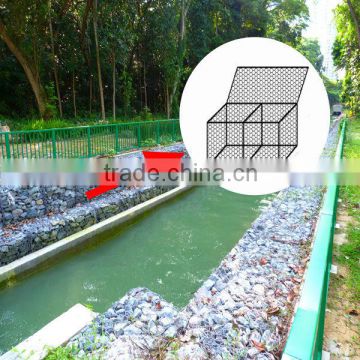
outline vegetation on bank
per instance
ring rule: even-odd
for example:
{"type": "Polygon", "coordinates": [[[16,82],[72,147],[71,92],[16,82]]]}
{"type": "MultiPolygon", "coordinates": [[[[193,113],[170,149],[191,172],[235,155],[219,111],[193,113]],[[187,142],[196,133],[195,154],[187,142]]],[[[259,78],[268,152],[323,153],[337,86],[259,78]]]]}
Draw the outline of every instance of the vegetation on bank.
{"type": "Polygon", "coordinates": [[[69,119],[57,118],[47,119],[47,120],[35,118],[26,120],[22,119],[11,119],[5,120],[0,118],[0,125],[8,125],[11,131],[24,130],[42,130],[58,128],[62,128],[82,126],[87,126],[103,124],[107,124],[131,122],[162,120],[167,118],[164,114],[158,114],[154,115],[150,114],[144,114],[142,113],[137,116],[130,117],[128,116],[116,117],[115,119],[111,118],[106,118],[105,121],[99,121],[99,117],[85,118],[67,118],[69,119]]]}
{"type": "MultiPolygon", "coordinates": [[[[337,261],[348,269],[348,275],[346,279],[346,284],[350,291],[352,299],[357,302],[360,302],[360,185],[350,185],[341,187],[340,193],[340,197],[345,203],[348,213],[352,218],[353,221],[348,225],[347,232],[347,243],[339,246],[338,251],[339,254],[336,259],[337,261]]],[[[346,140],[344,150],[344,157],[350,159],[360,159],[360,118],[355,118],[347,122],[348,126],[346,136],[346,140]]]]}
{"type": "Polygon", "coordinates": [[[360,1],[350,0],[343,0],[337,7],[335,11],[335,16],[337,28],[337,35],[336,40],[333,46],[333,56],[334,62],[338,69],[342,70],[346,73],[342,83],[341,102],[345,104],[349,110],[352,117],[360,114],[360,1]]]}

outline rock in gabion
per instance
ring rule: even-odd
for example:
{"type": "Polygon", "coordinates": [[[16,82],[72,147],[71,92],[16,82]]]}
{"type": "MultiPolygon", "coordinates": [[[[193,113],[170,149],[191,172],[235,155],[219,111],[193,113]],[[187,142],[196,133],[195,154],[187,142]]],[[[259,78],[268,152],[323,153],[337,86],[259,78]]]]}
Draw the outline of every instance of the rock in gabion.
{"type": "MultiPolygon", "coordinates": [[[[65,187],[49,186],[15,187],[0,186],[0,266],[4,265],[86,228],[165,192],[174,187],[168,186],[151,186],[140,188],[128,189],[120,187],[90,201],[86,199],[85,192],[94,187],[76,186],[65,187]]],[[[152,150],[156,151],[184,151],[184,144],[177,144],[165,147],[159,146],[152,150]]],[[[120,154],[119,158],[133,157],[142,158],[142,151],[136,151],[129,154],[120,154]]]]}
{"type": "Polygon", "coordinates": [[[7,264],[19,258],[42,248],[48,245],[89,227],[97,223],[165,192],[173,188],[169,186],[161,187],[157,186],[132,189],[125,189],[119,188],[111,191],[80,206],[69,209],[60,214],[42,217],[36,220],[22,225],[10,232],[5,229],[0,227],[0,266],[7,264]]]}

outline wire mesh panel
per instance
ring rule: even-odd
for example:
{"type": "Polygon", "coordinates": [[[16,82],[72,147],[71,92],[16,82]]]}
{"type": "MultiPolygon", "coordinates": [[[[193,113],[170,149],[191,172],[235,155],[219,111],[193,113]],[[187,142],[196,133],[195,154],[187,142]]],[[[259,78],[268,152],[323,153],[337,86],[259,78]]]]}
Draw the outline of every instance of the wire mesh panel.
{"type": "Polygon", "coordinates": [[[226,104],[222,106],[219,110],[207,123],[207,158],[288,158],[298,145],[298,103],[309,67],[239,67],[236,71],[226,104]]]}

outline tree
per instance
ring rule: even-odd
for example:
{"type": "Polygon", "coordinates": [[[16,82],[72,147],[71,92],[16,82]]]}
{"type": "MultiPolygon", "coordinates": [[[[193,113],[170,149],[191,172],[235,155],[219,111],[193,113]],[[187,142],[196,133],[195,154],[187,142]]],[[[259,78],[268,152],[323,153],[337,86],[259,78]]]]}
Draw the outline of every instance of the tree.
{"type": "Polygon", "coordinates": [[[340,82],[331,80],[323,73],[324,69],[323,64],[323,56],[321,52],[320,45],[317,39],[303,38],[300,43],[297,47],[297,50],[303,54],[306,57],[319,73],[323,80],[328,95],[329,101],[331,105],[339,103],[340,99],[341,86],[340,82]]]}
{"type": "Polygon", "coordinates": [[[58,103],[58,105],[60,117],[63,117],[62,105],[60,89],[58,71],[57,57],[55,53],[55,44],[53,27],[52,12],[52,4],[51,0],[49,0],[49,31],[50,35],[51,51],[52,56],[53,68],[54,77],[56,88],[58,103]]]}
{"type": "Polygon", "coordinates": [[[134,35],[131,30],[131,24],[134,20],[135,13],[128,1],[109,0],[102,5],[102,19],[103,17],[101,32],[102,45],[103,45],[105,52],[111,66],[112,98],[112,106],[113,120],[116,120],[116,103],[117,75],[118,75],[117,68],[119,65],[123,69],[128,61],[129,52],[131,47],[134,46],[134,35]]]}
{"type": "Polygon", "coordinates": [[[341,100],[348,106],[352,113],[358,113],[360,110],[360,50],[358,32],[359,19],[357,14],[360,14],[360,6],[358,2],[344,0],[341,4],[337,6],[335,13],[336,17],[337,32],[337,36],[333,46],[333,57],[335,65],[339,69],[345,70],[345,77],[342,84],[341,100]]]}
{"type": "Polygon", "coordinates": [[[330,105],[338,104],[340,102],[341,88],[341,82],[339,81],[334,81],[330,79],[323,74],[322,77],[325,86],[327,91],[330,105]]]}
{"type": "Polygon", "coordinates": [[[351,17],[353,21],[355,27],[357,38],[358,46],[360,50],[360,20],[354,5],[353,4],[351,0],[347,0],[347,3],[350,11],[351,17]]]}
{"type": "Polygon", "coordinates": [[[317,39],[315,39],[303,38],[299,45],[297,46],[297,50],[303,54],[310,62],[320,74],[324,71],[323,64],[324,57],[323,56],[321,52],[320,45],[317,39]]]}
{"type": "Polygon", "coordinates": [[[101,67],[100,57],[99,44],[97,28],[97,21],[98,15],[97,0],[93,0],[93,26],[95,43],[96,59],[97,66],[98,82],[100,99],[101,109],[101,116],[103,121],[105,121],[106,117],[105,111],[104,94],[102,78],[101,67]]]}
{"type": "Polygon", "coordinates": [[[172,86],[168,86],[169,95],[168,96],[167,116],[170,117],[172,112],[173,103],[176,96],[183,72],[184,61],[186,52],[186,41],[187,19],[188,13],[192,0],[178,0],[175,2],[178,13],[179,21],[179,29],[176,42],[177,46],[177,54],[176,59],[174,63],[175,70],[175,74],[174,79],[171,85],[172,86]]]}
{"type": "Polygon", "coordinates": [[[40,67],[40,60],[42,56],[43,48],[43,44],[41,35],[46,27],[46,22],[48,5],[45,0],[34,3],[30,1],[24,0],[13,2],[6,0],[2,0],[0,10],[0,36],[22,67],[30,84],[36,100],[40,116],[44,118],[48,118],[52,116],[52,109],[49,105],[49,100],[41,80],[40,67]]]}
{"type": "MultiPolygon", "coordinates": [[[[41,116],[46,118],[58,112],[63,117],[91,117],[95,107],[101,108],[101,119],[105,119],[105,109],[112,108],[112,116],[114,120],[122,114],[145,118],[151,117],[152,113],[165,114],[169,117],[177,114],[180,95],[187,78],[200,60],[212,50],[225,42],[247,36],[266,36],[281,40],[295,46],[300,42],[301,31],[306,22],[307,10],[304,0],[87,0],[0,0],[0,34],[2,41],[0,47],[0,80],[3,87],[12,90],[7,92],[1,90],[0,111],[6,116],[13,116],[14,96],[18,98],[19,113],[34,116],[33,108],[35,103],[41,116]],[[3,85],[13,79],[18,88],[3,85]],[[15,58],[19,65],[9,69],[15,58]],[[23,76],[16,73],[21,65],[23,76]],[[24,84],[25,78],[29,85],[24,84]]],[[[352,1],[357,14],[359,7],[352,1]]]]}
{"type": "Polygon", "coordinates": [[[307,26],[309,15],[305,0],[278,0],[274,1],[266,1],[268,11],[270,18],[267,32],[267,36],[283,42],[290,45],[295,46],[300,42],[303,29],[307,26]]]}

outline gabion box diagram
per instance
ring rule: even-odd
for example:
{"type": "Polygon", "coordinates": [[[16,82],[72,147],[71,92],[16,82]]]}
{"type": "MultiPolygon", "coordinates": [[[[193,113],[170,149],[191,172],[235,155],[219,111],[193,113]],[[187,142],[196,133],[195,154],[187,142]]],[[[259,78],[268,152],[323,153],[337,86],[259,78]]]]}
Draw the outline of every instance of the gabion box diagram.
{"type": "Polygon", "coordinates": [[[237,67],[227,101],[207,123],[207,158],[288,158],[296,148],[298,144],[298,103],[309,67],[237,67]]]}

